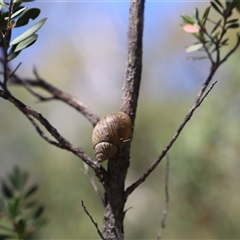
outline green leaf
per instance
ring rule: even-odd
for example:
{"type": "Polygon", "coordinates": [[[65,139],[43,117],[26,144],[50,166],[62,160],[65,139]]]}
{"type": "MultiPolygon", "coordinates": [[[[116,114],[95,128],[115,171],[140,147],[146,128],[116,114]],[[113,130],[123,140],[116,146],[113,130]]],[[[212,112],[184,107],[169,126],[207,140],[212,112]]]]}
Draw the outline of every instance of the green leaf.
{"type": "Polygon", "coordinates": [[[30,46],[35,43],[38,37],[38,36],[37,34],[33,34],[33,35],[19,43],[16,48],[15,51],[16,52],[20,51],[30,46]]]}
{"type": "Polygon", "coordinates": [[[24,220],[22,219],[20,219],[15,226],[16,232],[17,232],[20,239],[24,239],[26,234],[25,227],[26,229],[26,224],[24,220]]]}
{"type": "Polygon", "coordinates": [[[197,23],[196,19],[190,17],[185,15],[181,15],[182,19],[183,19],[184,23],[193,24],[197,23]]]}
{"type": "Polygon", "coordinates": [[[12,228],[8,226],[0,225],[0,232],[3,233],[4,231],[4,235],[5,234],[9,233],[7,234],[12,234],[13,230],[12,228]]]}
{"type": "Polygon", "coordinates": [[[225,39],[221,42],[222,47],[223,46],[229,45],[228,44],[228,42],[229,38],[225,39]]]}
{"type": "Polygon", "coordinates": [[[205,9],[205,10],[201,21],[203,26],[205,26],[206,22],[207,19],[211,8],[211,6],[210,6],[205,9]]]}
{"type": "Polygon", "coordinates": [[[2,198],[0,198],[0,212],[5,212],[6,208],[5,210],[5,206],[4,202],[2,198]]]}
{"type": "Polygon", "coordinates": [[[7,234],[3,233],[5,234],[0,234],[0,239],[15,239],[16,237],[16,236],[9,234],[7,234]]]}
{"type": "Polygon", "coordinates": [[[219,0],[214,0],[216,3],[217,4],[222,8],[225,8],[223,6],[219,0]]]}
{"type": "Polygon", "coordinates": [[[225,4],[226,2],[226,7],[230,10],[231,10],[235,7],[236,3],[236,0],[226,0],[225,4]]]}
{"type": "Polygon", "coordinates": [[[211,32],[212,35],[220,25],[222,21],[222,19],[220,19],[213,28],[211,32]]]}
{"type": "Polygon", "coordinates": [[[13,10],[15,13],[16,8],[17,10],[21,4],[21,2],[17,2],[19,3],[14,3],[13,6],[13,10]]]}
{"type": "Polygon", "coordinates": [[[12,51],[11,51],[8,56],[7,59],[9,61],[13,60],[15,58],[19,55],[21,51],[16,52],[12,51]]]}
{"type": "Polygon", "coordinates": [[[19,213],[19,209],[20,199],[18,198],[12,198],[8,203],[8,207],[9,213],[12,219],[13,219],[17,217],[19,213]]]}
{"type": "Polygon", "coordinates": [[[195,10],[195,17],[198,21],[199,17],[199,12],[197,8],[195,10]]]}
{"type": "Polygon", "coordinates": [[[230,20],[226,22],[227,24],[234,23],[238,22],[239,19],[233,19],[231,20],[230,20]]]}
{"type": "MultiPolygon", "coordinates": [[[[18,10],[12,14],[11,19],[15,18],[16,17],[21,14],[21,13],[27,9],[27,7],[22,7],[20,6],[18,10]]],[[[4,18],[7,20],[8,18],[9,17],[4,18]]]]}
{"type": "Polygon", "coordinates": [[[22,26],[27,25],[30,19],[34,20],[35,19],[39,16],[40,12],[40,9],[36,8],[33,8],[29,9],[22,13],[22,14],[16,22],[15,27],[19,27],[22,26]]]}
{"type": "Polygon", "coordinates": [[[42,226],[47,223],[47,220],[45,219],[39,219],[34,223],[36,224],[34,224],[36,228],[38,228],[42,226]]]}
{"type": "Polygon", "coordinates": [[[194,44],[186,48],[186,50],[185,50],[187,53],[196,51],[202,48],[203,44],[204,43],[196,43],[198,44],[194,44]]]}
{"type": "Polygon", "coordinates": [[[22,34],[13,40],[10,44],[10,46],[13,45],[17,44],[28,38],[38,31],[43,25],[47,19],[48,18],[45,18],[43,19],[38,22],[33,26],[22,34]]]}
{"type": "Polygon", "coordinates": [[[26,199],[31,196],[38,190],[38,186],[36,185],[33,186],[28,190],[24,196],[24,199],[26,199]]]}
{"type": "Polygon", "coordinates": [[[236,8],[239,13],[240,13],[240,1],[238,0],[236,0],[236,8]]]}
{"type": "Polygon", "coordinates": [[[34,216],[35,219],[37,219],[41,217],[44,211],[44,207],[42,206],[38,207],[38,208],[35,213],[34,216]]]}
{"type": "Polygon", "coordinates": [[[31,208],[36,206],[37,204],[37,202],[36,201],[33,201],[29,202],[25,204],[24,205],[25,208],[31,208]]]}
{"type": "Polygon", "coordinates": [[[211,5],[220,15],[224,15],[223,14],[215,3],[211,1],[211,5]]]}
{"type": "MultiPolygon", "coordinates": [[[[29,173],[26,171],[22,171],[18,166],[14,166],[13,170],[9,175],[9,179],[11,183],[14,188],[15,189],[19,191],[23,191],[22,190],[25,186],[29,177],[29,173]]],[[[16,48],[16,46],[12,46],[10,53],[14,52],[16,48]]]]}
{"type": "Polygon", "coordinates": [[[230,29],[239,28],[239,24],[238,23],[234,23],[229,25],[228,24],[227,29],[229,29],[232,28],[230,29]]]}
{"type": "Polygon", "coordinates": [[[14,194],[14,190],[4,181],[2,181],[2,191],[3,195],[7,198],[12,198],[14,194]]]}

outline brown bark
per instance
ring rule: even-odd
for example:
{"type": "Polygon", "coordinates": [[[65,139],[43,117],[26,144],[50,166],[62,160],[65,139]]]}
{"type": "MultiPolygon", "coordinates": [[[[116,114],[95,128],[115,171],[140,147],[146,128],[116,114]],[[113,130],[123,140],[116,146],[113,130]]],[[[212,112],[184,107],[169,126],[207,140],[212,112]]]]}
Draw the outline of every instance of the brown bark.
{"type": "MultiPolygon", "coordinates": [[[[130,141],[118,155],[109,160],[108,165],[108,181],[106,185],[105,200],[106,202],[104,218],[103,234],[104,238],[109,240],[124,239],[124,229],[123,224],[125,212],[124,213],[124,208],[126,200],[125,187],[125,181],[127,172],[130,162],[129,163],[130,141]]],[[[132,0],[130,10],[128,37],[128,54],[126,76],[122,101],[121,111],[126,112],[131,118],[133,126],[135,119],[142,71],[142,48],[143,26],[144,0],[132,0]]]]}

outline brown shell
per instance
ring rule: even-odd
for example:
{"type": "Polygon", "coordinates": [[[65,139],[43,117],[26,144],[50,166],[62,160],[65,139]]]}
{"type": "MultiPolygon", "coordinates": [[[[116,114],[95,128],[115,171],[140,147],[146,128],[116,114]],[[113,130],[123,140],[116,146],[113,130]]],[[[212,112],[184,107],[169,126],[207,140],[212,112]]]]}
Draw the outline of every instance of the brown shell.
{"type": "Polygon", "coordinates": [[[122,112],[118,112],[107,115],[97,123],[93,131],[92,140],[93,146],[97,160],[101,162],[113,156],[118,150],[120,146],[123,146],[130,137],[132,126],[130,117],[126,114],[122,112]]]}

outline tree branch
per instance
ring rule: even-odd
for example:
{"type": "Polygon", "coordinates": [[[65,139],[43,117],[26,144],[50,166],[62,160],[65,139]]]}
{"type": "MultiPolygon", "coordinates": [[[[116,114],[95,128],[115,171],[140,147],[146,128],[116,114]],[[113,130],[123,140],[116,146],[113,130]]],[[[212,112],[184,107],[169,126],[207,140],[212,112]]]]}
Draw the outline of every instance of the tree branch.
{"type": "MultiPolygon", "coordinates": [[[[179,136],[183,129],[186,125],[193,115],[195,111],[201,104],[206,97],[211,91],[217,82],[217,81],[212,84],[212,85],[203,97],[204,89],[205,89],[209,82],[209,77],[200,90],[196,99],[193,105],[189,111],[185,118],[175,133],[171,140],[159,156],[139,179],[127,188],[125,192],[126,196],[126,198],[142,183],[146,180],[146,179],[153,171],[158,165],[165,156],[172,146],[179,136]]],[[[211,72],[210,76],[212,77],[213,75],[211,72]]]]}
{"type": "Polygon", "coordinates": [[[106,171],[99,163],[95,161],[86,154],[82,149],[77,147],[73,145],[67,140],[62,136],[59,133],[56,128],[53,127],[41,114],[27,106],[19,100],[17,99],[8,92],[7,92],[0,90],[0,97],[1,97],[9,101],[15,105],[31,122],[35,127],[40,135],[41,136],[47,141],[51,141],[43,135],[41,129],[37,128],[35,123],[33,123],[32,118],[33,118],[40,122],[45,128],[52,136],[54,138],[58,141],[57,142],[56,144],[52,142],[54,145],[61,148],[71,152],[75,155],[79,157],[95,171],[96,175],[102,183],[104,187],[108,177],[106,171]]]}
{"type": "Polygon", "coordinates": [[[15,74],[12,75],[9,81],[9,83],[18,85],[22,85],[27,88],[28,91],[40,101],[59,100],[67,104],[72,107],[79,112],[88,119],[88,120],[94,127],[100,118],[91,110],[89,106],[80,101],[76,98],[66,93],[52,85],[48,83],[44,80],[40,78],[36,70],[34,68],[34,73],[36,77],[36,79],[35,80],[31,79],[22,79],[15,74]],[[39,87],[43,89],[52,95],[51,97],[44,97],[38,94],[31,89],[30,86],[33,87],[39,87]]]}
{"type": "Polygon", "coordinates": [[[223,63],[236,51],[240,44],[240,36],[238,33],[237,36],[237,40],[233,48],[221,59],[218,56],[215,62],[211,61],[211,67],[210,72],[208,76],[197,95],[197,96],[193,105],[190,109],[185,118],[181,124],[168,144],[158,157],[146,171],[139,179],[127,188],[125,192],[126,196],[126,198],[142,183],[146,180],[146,179],[152,172],[157,166],[165,156],[179,136],[183,129],[186,125],[193,115],[196,109],[201,105],[203,101],[207,96],[213,88],[217,81],[212,84],[212,85],[206,93],[205,92],[218,68],[220,67],[222,63],[223,63]]]}
{"type": "Polygon", "coordinates": [[[136,113],[140,85],[141,81],[142,67],[142,58],[143,36],[144,10],[144,6],[145,0],[137,1],[133,0],[130,9],[130,13],[128,33],[128,54],[127,59],[126,78],[123,89],[122,103],[121,110],[127,113],[131,118],[133,126],[134,122],[136,113]]]}

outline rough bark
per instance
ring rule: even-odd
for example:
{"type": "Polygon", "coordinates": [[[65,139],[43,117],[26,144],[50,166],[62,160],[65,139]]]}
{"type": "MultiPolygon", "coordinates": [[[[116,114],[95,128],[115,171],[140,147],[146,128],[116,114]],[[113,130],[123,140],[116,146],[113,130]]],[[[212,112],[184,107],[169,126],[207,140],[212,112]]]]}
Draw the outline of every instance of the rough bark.
{"type": "MultiPolygon", "coordinates": [[[[108,181],[106,185],[105,200],[106,205],[105,206],[103,233],[104,238],[110,240],[120,240],[124,239],[124,229],[123,224],[125,212],[124,213],[124,208],[126,200],[125,187],[125,181],[129,163],[130,141],[122,150],[119,154],[108,161],[108,181]]],[[[142,48],[143,26],[144,0],[132,0],[130,10],[128,37],[128,54],[126,76],[123,92],[121,111],[126,112],[131,118],[133,125],[135,118],[141,78],[142,66],[142,48]]]]}

